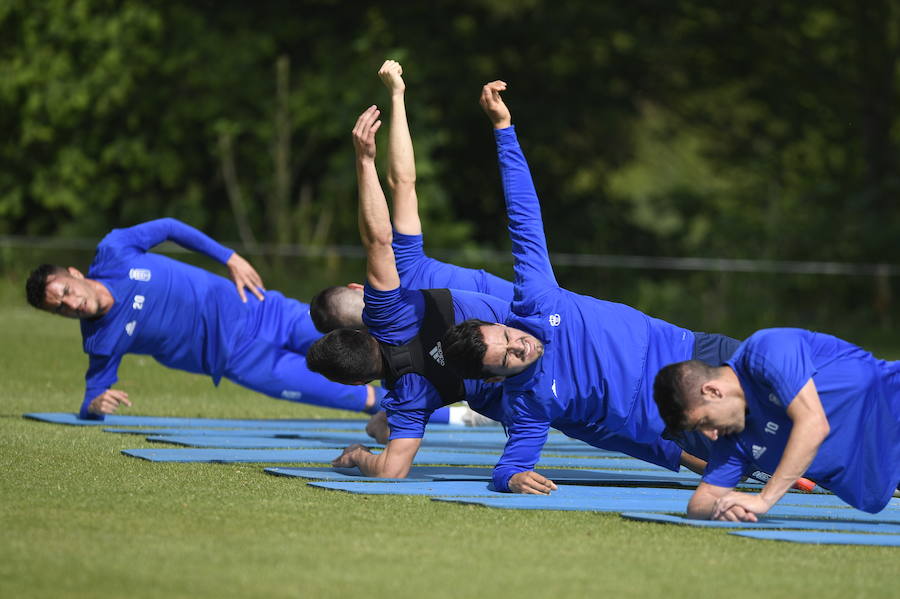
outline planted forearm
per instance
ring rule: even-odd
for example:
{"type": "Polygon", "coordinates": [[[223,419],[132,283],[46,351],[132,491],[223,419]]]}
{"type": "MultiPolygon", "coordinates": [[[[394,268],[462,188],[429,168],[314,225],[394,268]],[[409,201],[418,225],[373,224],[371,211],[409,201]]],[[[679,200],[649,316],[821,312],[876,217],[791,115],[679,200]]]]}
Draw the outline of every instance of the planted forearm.
{"type": "Polygon", "coordinates": [[[703,482],[702,481],[692,496],[687,507],[687,517],[694,519],[711,519],[713,514],[716,502],[719,498],[729,493],[733,489],[725,487],[720,487],[703,482]]]}
{"type": "Polygon", "coordinates": [[[783,456],[771,478],[767,482],[760,494],[763,499],[770,505],[774,505],[794,484],[804,474],[815,457],[821,444],[827,436],[829,430],[827,421],[823,423],[817,420],[794,422],[783,456]]]}

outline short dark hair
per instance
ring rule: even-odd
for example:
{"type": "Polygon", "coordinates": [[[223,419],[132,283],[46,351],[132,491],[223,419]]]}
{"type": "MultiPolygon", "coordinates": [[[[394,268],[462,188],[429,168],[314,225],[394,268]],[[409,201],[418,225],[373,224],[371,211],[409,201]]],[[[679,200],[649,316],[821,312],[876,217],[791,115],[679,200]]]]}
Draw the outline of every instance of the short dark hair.
{"type": "Polygon", "coordinates": [[[658,372],[655,378],[653,391],[654,399],[668,431],[673,432],[683,431],[686,427],[686,412],[695,402],[699,394],[700,387],[714,376],[715,368],[699,360],[691,360],[667,365],[658,372]]]}
{"type": "Polygon", "coordinates": [[[483,362],[487,347],[481,330],[481,326],[491,326],[495,324],[477,319],[469,319],[449,329],[442,338],[443,355],[448,365],[461,376],[468,379],[483,379],[492,377],[492,373],[486,371],[483,362]]]}
{"type": "Polygon", "coordinates": [[[346,384],[367,383],[380,377],[382,373],[382,361],[377,341],[367,332],[354,329],[345,328],[332,331],[311,345],[306,354],[307,366],[312,370],[335,382],[346,384]]]}
{"type": "Polygon", "coordinates": [[[29,304],[38,309],[43,309],[46,293],[46,289],[48,277],[68,273],[64,267],[45,263],[33,270],[26,281],[26,298],[29,304]]]}
{"type": "Polygon", "coordinates": [[[323,333],[328,333],[337,329],[347,327],[348,323],[343,319],[342,300],[343,296],[351,291],[347,286],[333,286],[322,290],[310,300],[310,316],[316,329],[323,333]]]}

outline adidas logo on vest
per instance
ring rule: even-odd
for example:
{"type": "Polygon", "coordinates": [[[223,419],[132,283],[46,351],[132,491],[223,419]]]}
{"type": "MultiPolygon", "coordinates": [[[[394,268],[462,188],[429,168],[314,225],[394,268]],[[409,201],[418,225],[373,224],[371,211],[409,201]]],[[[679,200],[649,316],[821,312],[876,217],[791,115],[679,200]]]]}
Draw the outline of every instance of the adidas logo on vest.
{"type": "Polygon", "coordinates": [[[446,366],[441,343],[442,342],[438,341],[435,347],[430,350],[429,354],[436,362],[442,366],[446,366]]]}

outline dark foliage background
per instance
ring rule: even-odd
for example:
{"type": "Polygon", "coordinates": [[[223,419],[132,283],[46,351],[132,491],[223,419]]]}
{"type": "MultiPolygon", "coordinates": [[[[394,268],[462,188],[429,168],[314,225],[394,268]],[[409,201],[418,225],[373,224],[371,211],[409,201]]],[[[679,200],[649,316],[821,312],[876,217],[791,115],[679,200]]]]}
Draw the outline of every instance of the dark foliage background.
{"type": "MultiPolygon", "coordinates": [[[[276,285],[297,289],[298,270],[317,285],[358,269],[358,263],[332,259],[299,262],[255,252],[264,243],[322,246],[356,244],[355,183],[349,132],[357,115],[369,104],[388,102],[375,72],[386,56],[403,62],[428,246],[469,251],[508,248],[490,127],[476,104],[481,84],[500,77],[511,85],[506,96],[541,194],[548,237],[554,252],[897,264],[900,120],[896,109],[900,72],[900,3],[890,0],[855,3],[827,0],[738,3],[715,0],[635,0],[631,2],[463,0],[368,3],[327,0],[287,1],[6,0],[0,11],[0,234],[98,238],[111,228],[163,216],[178,217],[224,241],[242,244],[276,285]]],[[[681,324],[743,335],[757,327],[787,324],[889,336],[896,321],[897,274],[842,276],[684,272],[560,267],[559,279],[573,289],[629,303],[681,324]]],[[[3,268],[18,272],[8,251],[3,268]]]]}

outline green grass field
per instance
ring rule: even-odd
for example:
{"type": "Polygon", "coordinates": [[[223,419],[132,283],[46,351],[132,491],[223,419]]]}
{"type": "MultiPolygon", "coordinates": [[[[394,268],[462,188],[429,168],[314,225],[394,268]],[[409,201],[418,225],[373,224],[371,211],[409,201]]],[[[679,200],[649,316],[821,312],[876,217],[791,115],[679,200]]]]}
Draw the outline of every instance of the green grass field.
{"type": "MultiPolygon", "coordinates": [[[[56,426],[22,419],[27,411],[74,411],[80,402],[85,361],[76,322],[41,314],[25,305],[18,287],[0,286],[0,320],[4,325],[2,356],[3,381],[0,438],[2,540],[0,544],[0,598],[35,597],[309,597],[411,598],[416,597],[687,597],[710,596],[819,598],[897,596],[899,552],[890,548],[808,546],[740,539],[721,532],[627,522],[614,515],[571,512],[523,512],[438,504],[422,497],[360,496],[307,488],[302,481],[266,475],[259,465],[156,464],[121,456],[120,449],[147,445],[140,438],[103,433],[100,429],[56,426]]],[[[170,371],[147,358],[130,356],[122,364],[119,386],[129,392],[135,405],[127,414],[267,418],[335,417],[336,413],[263,398],[225,382],[216,390],[207,378],[170,371]]]]}

